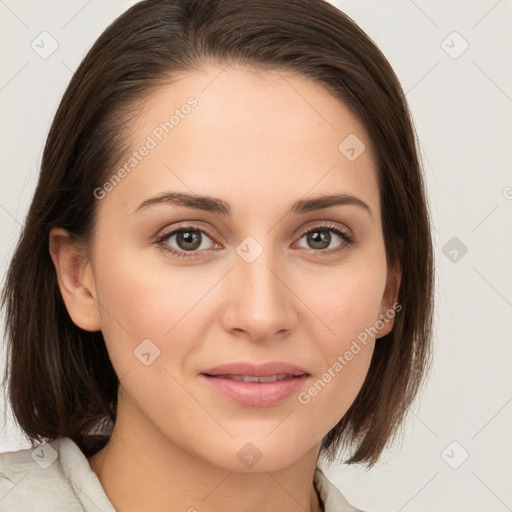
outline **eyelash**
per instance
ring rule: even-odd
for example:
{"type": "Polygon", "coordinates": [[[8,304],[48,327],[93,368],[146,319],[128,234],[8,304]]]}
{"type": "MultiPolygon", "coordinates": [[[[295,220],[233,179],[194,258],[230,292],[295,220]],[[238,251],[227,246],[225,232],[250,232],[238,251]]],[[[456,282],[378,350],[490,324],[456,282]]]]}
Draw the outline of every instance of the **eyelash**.
{"type": "MultiPolygon", "coordinates": [[[[163,252],[170,253],[175,256],[185,258],[192,258],[197,257],[200,252],[191,250],[189,254],[185,251],[179,251],[170,248],[164,242],[174,235],[181,231],[197,231],[207,235],[215,243],[214,237],[208,231],[201,227],[191,224],[186,224],[163,234],[158,236],[155,241],[163,252]]],[[[309,249],[313,254],[323,256],[329,256],[335,253],[348,249],[354,241],[352,236],[334,225],[329,223],[323,223],[308,229],[300,235],[299,240],[305,235],[315,231],[329,231],[333,232],[340,237],[343,241],[340,246],[334,249],[328,250],[309,249]]]]}

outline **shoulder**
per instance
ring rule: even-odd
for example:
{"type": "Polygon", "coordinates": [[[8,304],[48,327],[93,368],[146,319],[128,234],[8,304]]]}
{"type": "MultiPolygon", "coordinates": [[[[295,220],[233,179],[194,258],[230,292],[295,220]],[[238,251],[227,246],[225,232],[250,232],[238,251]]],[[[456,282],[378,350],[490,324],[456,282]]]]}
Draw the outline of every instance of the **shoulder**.
{"type": "Polygon", "coordinates": [[[351,505],[338,488],[329,480],[320,466],[315,467],[314,483],[318,493],[323,503],[324,509],[325,512],[366,512],[351,505]]]}
{"type": "Polygon", "coordinates": [[[48,511],[82,512],[90,507],[83,504],[87,500],[94,504],[102,505],[100,509],[110,510],[105,503],[106,497],[96,476],[91,470],[87,460],[76,444],[69,438],[61,438],[52,442],[43,444],[37,447],[11,452],[0,453],[0,509],[5,512],[48,511]],[[79,489],[86,490],[90,496],[83,496],[79,489]]]}
{"type": "Polygon", "coordinates": [[[60,439],[51,443],[45,444],[33,449],[26,449],[13,452],[0,453],[0,480],[1,484],[0,499],[1,510],[11,511],[32,510],[36,511],[51,510],[67,509],[71,511],[82,510],[64,476],[59,458],[60,446],[60,439]]]}

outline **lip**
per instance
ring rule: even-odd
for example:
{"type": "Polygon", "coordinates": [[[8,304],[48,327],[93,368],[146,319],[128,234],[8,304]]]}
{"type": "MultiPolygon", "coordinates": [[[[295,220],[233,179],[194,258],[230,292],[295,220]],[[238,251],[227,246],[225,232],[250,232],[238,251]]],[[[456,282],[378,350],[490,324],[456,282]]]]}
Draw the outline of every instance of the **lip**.
{"type": "Polygon", "coordinates": [[[246,362],[240,362],[221,365],[207,370],[200,374],[200,378],[213,389],[242,405],[254,407],[264,407],[274,405],[299,392],[311,375],[305,370],[295,365],[282,362],[270,362],[258,365],[246,362]],[[285,379],[272,382],[246,382],[233,380],[228,376],[269,376],[285,374],[289,377],[285,379]]]}
{"type": "Polygon", "coordinates": [[[250,362],[237,362],[224,364],[201,372],[202,374],[213,375],[236,375],[259,376],[269,376],[281,374],[296,375],[305,374],[309,373],[305,369],[289,363],[274,361],[259,364],[255,364],[250,362]]]}

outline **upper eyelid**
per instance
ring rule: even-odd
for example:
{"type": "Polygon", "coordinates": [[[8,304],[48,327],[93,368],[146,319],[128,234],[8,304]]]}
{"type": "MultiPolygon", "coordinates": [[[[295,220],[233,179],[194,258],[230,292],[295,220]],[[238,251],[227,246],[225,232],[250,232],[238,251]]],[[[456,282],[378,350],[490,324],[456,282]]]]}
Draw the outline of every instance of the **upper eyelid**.
{"type": "Polygon", "coordinates": [[[306,233],[312,230],[317,229],[321,229],[330,230],[328,229],[338,230],[348,235],[348,236],[352,236],[352,230],[344,225],[333,221],[311,221],[312,223],[300,231],[302,237],[306,233]]]}
{"type": "Polygon", "coordinates": [[[169,230],[164,229],[157,237],[159,239],[163,239],[168,238],[173,235],[180,231],[188,229],[203,232],[208,236],[213,239],[214,237],[209,231],[209,230],[203,227],[190,222],[188,223],[186,222],[181,225],[177,227],[170,228],[169,230]]]}

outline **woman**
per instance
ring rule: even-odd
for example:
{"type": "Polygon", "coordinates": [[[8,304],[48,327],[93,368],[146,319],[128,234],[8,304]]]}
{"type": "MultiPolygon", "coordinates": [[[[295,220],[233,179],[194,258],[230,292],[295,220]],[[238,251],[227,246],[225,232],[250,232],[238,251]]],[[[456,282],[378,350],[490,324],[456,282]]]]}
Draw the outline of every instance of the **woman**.
{"type": "Polygon", "coordinates": [[[3,290],[8,336],[8,389],[15,417],[34,448],[0,455],[8,491],[1,502],[7,510],[208,510],[356,511],[322,473],[320,459],[332,462],[348,451],[345,462],[374,465],[388,442],[393,438],[420,386],[429,363],[433,286],[432,248],[427,207],[413,126],[401,87],[388,62],[367,35],[348,17],[322,0],[281,1],[257,0],[146,0],[135,4],[106,29],[78,67],[59,106],[45,146],[39,181],[3,290]]]}

